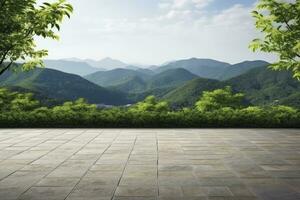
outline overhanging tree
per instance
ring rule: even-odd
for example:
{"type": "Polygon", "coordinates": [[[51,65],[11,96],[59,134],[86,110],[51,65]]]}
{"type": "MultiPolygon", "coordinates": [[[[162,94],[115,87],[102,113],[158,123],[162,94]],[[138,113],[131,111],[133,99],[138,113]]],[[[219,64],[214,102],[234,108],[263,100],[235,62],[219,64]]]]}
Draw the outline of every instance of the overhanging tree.
{"type": "Polygon", "coordinates": [[[271,65],[271,68],[278,70],[289,70],[293,72],[295,78],[300,79],[300,0],[287,1],[283,0],[260,0],[256,8],[252,13],[256,21],[256,28],[260,30],[263,33],[264,37],[263,39],[256,39],[250,44],[250,48],[254,51],[258,51],[258,50],[269,53],[277,53],[279,56],[279,61],[271,65]]]}
{"type": "Polygon", "coordinates": [[[58,39],[60,37],[56,34],[56,30],[60,31],[60,25],[65,16],[70,17],[70,15],[73,11],[73,7],[64,0],[59,0],[54,3],[48,3],[46,2],[39,6],[37,4],[36,0],[0,0],[0,75],[4,73],[7,70],[17,61],[23,62],[25,64],[20,65],[26,70],[35,68],[38,65],[42,65],[42,57],[48,55],[48,51],[43,49],[38,51],[36,48],[35,37],[40,36],[45,38],[58,39]]]}

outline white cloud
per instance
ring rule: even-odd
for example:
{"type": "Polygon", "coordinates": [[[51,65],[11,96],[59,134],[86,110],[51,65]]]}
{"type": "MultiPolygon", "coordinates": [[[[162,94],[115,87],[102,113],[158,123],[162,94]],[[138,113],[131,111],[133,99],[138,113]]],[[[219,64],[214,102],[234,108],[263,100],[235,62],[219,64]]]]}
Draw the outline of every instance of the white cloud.
{"type": "Polygon", "coordinates": [[[160,2],[158,5],[159,9],[163,9],[162,10],[170,8],[172,5],[170,2],[160,2]]]}
{"type": "Polygon", "coordinates": [[[201,9],[205,7],[214,0],[174,0],[173,4],[173,8],[176,9],[193,9],[198,8],[196,9],[201,9]]]}
{"type": "Polygon", "coordinates": [[[251,7],[245,7],[239,4],[236,4],[230,8],[222,11],[222,12],[216,15],[212,18],[212,24],[219,26],[231,26],[233,25],[239,27],[251,26],[254,22],[250,14],[250,13],[253,8],[251,7]]]}
{"type": "Polygon", "coordinates": [[[163,7],[166,12],[159,17],[161,19],[186,20],[190,20],[191,18],[195,18],[199,17],[202,13],[204,8],[214,1],[212,0],[165,0],[160,3],[160,7],[163,7]]]}
{"type": "MultiPolygon", "coordinates": [[[[170,60],[192,57],[202,57],[218,59],[230,62],[236,62],[249,59],[266,59],[265,55],[260,55],[252,53],[247,48],[250,41],[257,36],[252,18],[249,12],[254,8],[236,4],[227,9],[212,13],[206,9],[214,0],[161,0],[154,6],[152,11],[147,10],[145,15],[139,8],[140,17],[132,17],[132,13],[136,10],[127,9],[122,10],[123,14],[117,13],[109,13],[114,4],[105,9],[105,5],[111,2],[120,2],[117,0],[91,0],[91,4],[86,4],[81,1],[72,0],[75,7],[75,12],[71,19],[66,21],[62,27],[60,44],[53,42],[49,42],[42,40],[39,44],[49,49],[51,58],[74,57],[99,59],[108,56],[130,62],[157,64],[170,60]],[[106,9],[107,14],[101,10],[106,9]]],[[[137,2],[134,0],[128,0],[128,2],[137,2]]]]}

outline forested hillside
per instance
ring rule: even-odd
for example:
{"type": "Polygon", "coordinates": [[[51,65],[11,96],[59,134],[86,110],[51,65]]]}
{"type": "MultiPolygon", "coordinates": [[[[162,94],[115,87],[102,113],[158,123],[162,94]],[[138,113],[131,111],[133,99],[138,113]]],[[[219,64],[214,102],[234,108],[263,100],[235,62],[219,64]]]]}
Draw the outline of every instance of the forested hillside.
{"type": "Polygon", "coordinates": [[[184,85],[166,94],[163,98],[175,106],[190,106],[194,104],[202,93],[204,91],[209,90],[213,90],[217,88],[223,88],[227,86],[231,86],[235,92],[240,92],[245,93],[247,99],[251,104],[256,105],[269,105],[280,104],[291,105],[299,107],[300,106],[299,101],[297,101],[298,94],[300,90],[300,82],[294,79],[290,72],[280,71],[273,71],[264,67],[259,67],[249,71],[249,72],[240,76],[231,79],[227,81],[220,81],[205,79],[197,79],[187,83],[184,85]]]}
{"type": "Polygon", "coordinates": [[[21,88],[27,89],[33,92],[36,92],[46,97],[56,99],[61,101],[64,100],[75,100],[79,98],[83,98],[87,99],[91,103],[101,104],[116,105],[121,105],[126,104],[129,102],[122,93],[118,92],[111,91],[94,84],[86,80],[79,76],[71,74],[61,72],[56,70],[48,69],[37,68],[28,72],[16,72],[8,71],[0,76],[0,86],[5,87],[3,86],[11,87],[13,86],[21,88]]]}
{"type": "Polygon", "coordinates": [[[138,77],[142,79],[143,80],[147,80],[151,76],[146,73],[130,69],[121,68],[117,68],[119,69],[116,69],[108,71],[101,71],[91,74],[88,75],[83,78],[85,78],[90,81],[100,86],[106,87],[111,86],[122,84],[135,77],[138,77]]]}

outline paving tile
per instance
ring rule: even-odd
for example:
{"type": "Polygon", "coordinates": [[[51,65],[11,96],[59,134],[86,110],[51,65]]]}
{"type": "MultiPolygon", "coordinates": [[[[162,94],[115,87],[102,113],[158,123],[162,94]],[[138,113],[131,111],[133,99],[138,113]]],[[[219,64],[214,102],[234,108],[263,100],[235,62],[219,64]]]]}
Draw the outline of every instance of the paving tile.
{"type": "Polygon", "coordinates": [[[32,199],[103,200],[247,200],[289,200],[300,199],[300,129],[290,129],[50,129],[0,129],[0,200],[32,199]]]}
{"type": "Polygon", "coordinates": [[[181,186],[188,185],[194,186],[195,185],[199,185],[199,181],[193,176],[176,176],[178,177],[170,176],[160,176],[159,175],[158,180],[159,185],[169,186],[173,185],[177,185],[181,186]]]}
{"type": "Polygon", "coordinates": [[[88,198],[85,196],[78,196],[71,194],[73,195],[69,195],[66,199],[67,200],[88,200],[86,199],[91,200],[110,200],[113,198],[109,197],[105,197],[93,196],[89,196],[88,198]]]}
{"type": "Polygon", "coordinates": [[[244,197],[255,197],[254,193],[251,192],[249,188],[246,187],[241,185],[236,185],[238,186],[233,186],[229,187],[230,190],[233,195],[233,196],[244,197]]]}
{"type": "Polygon", "coordinates": [[[224,197],[229,196],[233,196],[232,192],[228,189],[230,188],[225,187],[221,187],[220,186],[216,187],[209,187],[207,188],[208,192],[208,196],[219,196],[224,197]]]}
{"type": "Polygon", "coordinates": [[[95,187],[110,186],[114,187],[117,186],[118,182],[119,182],[119,178],[111,177],[88,177],[86,176],[81,179],[77,186],[77,188],[84,188],[95,187]]]}
{"type": "Polygon", "coordinates": [[[300,179],[296,179],[292,178],[293,179],[289,178],[284,178],[286,179],[280,179],[280,182],[288,185],[292,188],[299,193],[300,193],[300,179]]]}
{"type": "Polygon", "coordinates": [[[114,197],[113,200],[157,200],[157,198],[155,197],[136,197],[130,196],[132,197],[114,197]]]}
{"type": "Polygon", "coordinates": [[[234,178],[199,178],[199,182],[198,184],[202,186],[228,186],[226,187],[235,186],[242,186],[244,185],[243,181],[236,177],[234,178]]]}
{"type": "Polygon", "coordinates": [[[156,187],[157,185],[157,179],[156,175],[155,177],[150,176],[144,177],[125,177],[123,176],[120,181],[119,185],[126,186],[141,186],[139,185],[145,186],[156,187]]]}
{"type": "Polygon", "coordinates": [[[235,197],[209,197],[208,200],[262,200],[256,197],[242,197],[239,196],[235,197]]]}
{"type": "Polygon", "coordinates": [[[0,199],[3,200],[16,200],[20,195],[26,191],[26,188],[10,187],[8,188],[0,188],[0,199]]]}
{"type": "Polygon", "coordinates": [[[114,188],[107,186],[103,186],[101,187],[89,187],[76,189],[71,192],[67,198],[69,200],[80,199],[84,200],[89,199],[87,200],[101,199],[99,200],[106,199],[111,199],[113,195],[114,188]]]}
{"type": "Polygon", "coordinates": [[[42,179],[42,180],[35,184],[35,186],[44,187],[73,187],[78,183],[80,179],[79,178],[75,178],[59,177],[46,177],[42,179]]]}
{"type": "Polygon", "coordinates": [[[47,200],[64,200],[68,195],[72,189],[73,188],[67,187],[32,187],[25,193],[18,198],[21,200],[42,200],[40,199],[47,200]]]}
{"type": "Polygon", "coordinates": [[[208,189],[207,187],[191,186],[183,186],[182,188],[183,194],[184,196],[191,197],[191,196],[194,197],[199,197],[197,196],[203,197],[207,197],[208,195],[208,189]]]}
{"type": "Polygon", "coordinates": [[[123,171],[125,167],[124,165],[114,164],[106,164],[108,165],[102,164],[95,164],[97,165],[93,165],[90,169],[92,171],[123,171]]]}
{"type": "Polygon", "coordinates": [[[36,164],[27,164],[29,165],[25,165],[22,169],[21,167],[20,171],[43,171],[50,172],[54,170],[55,168],[55,166],[54,165],[50,165],[36,164]]]}
{"type": "Polygon", "coordinates": [[[172,186],[174,187],[170,186],[169,187],[165,186],[162,186],[160,187],[159,188],[159,196],[164,197],[183,197],[183,192],[181,187],[179,186],[172,186]]]}
{"type": "Polygon", "coordinates": [[[208,197],[185,197],[187,196],[183,197],[168,197],[162,196],[161,198],[161,196],[157,198],[160,200],[208,200],[208,197]]]}
{"type": "Polygon", "coordinates": [[[295,191],[291,188],[281,184],[269,184],[271,185],[266,185],[263,187],[256,186],[252,186],[250,187],[252,192],[257,196],[265,200],[293,200],[300,199],[300,193],[299,193],[295,191]]]}
{"type": "Polygon", "coordinates": [[[34,172],[22,171],[18,171],[0,181],[0,188],[4,189],[6,188],[10,188],[14,187],[19,188],[29,188],[33,185],[38,181],[42,179],[45,175],[45,173],[43,172],[34,172]]]}
{"type": "Polygon", "coordinates": [[[119,186],[116,191],[116,196],[134,197],[153,197],[157,196],[158,192],[156,187],[142,186],[119,186]]]}

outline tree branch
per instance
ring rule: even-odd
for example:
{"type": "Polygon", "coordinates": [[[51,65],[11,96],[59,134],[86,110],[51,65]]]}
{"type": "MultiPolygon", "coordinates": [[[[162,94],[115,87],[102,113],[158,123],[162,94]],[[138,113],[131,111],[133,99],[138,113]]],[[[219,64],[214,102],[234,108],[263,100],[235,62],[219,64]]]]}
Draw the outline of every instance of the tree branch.
{"type": "MultiPolygon", "coordinates": [[[[2,57],[0,61],[0,67],[2,65],[6,57],[9,52],[10,51],[17,45],[15,44],[13,45],[11,45],[5,52],[2,57]]],[[[30,35],[32,31],[30,29],[25,35],[24,37],[19,40],[23,40],[30,36],[30,35]]]]}
{"type": "Polygon", "coordinates": [[[7,55],[11,49],[11,48],[7,50],[6,51],[3,55],[0,61],[0,67],[2,65],[7,55]]]}
{"type": "MultiPolygon", "coordinates": [[[[289,25],[288,21],[285,16],[285,14],[281,14],[283,13],[280,14],[283,19],[284,23],[286,24],[287,28],[289,31],[293,31],[293,28],[289,25]]],[[[280,9],[281,7],[280,8],[280,3],[277,2],[275,5],[277,5],[277,8],[280,9]]],[[[283,9],[287,12],[288,12],[284,7],[283,9]]]]}
{"type": "Polygon", "coordinates": [[[284,21],[284,22],[286,25],[289,31],[293,31],[292,27],[288,24],[288,22],[285,17],[283,17],[284,21]]]}
{"type": "Polygon", "coordinates": [[[1,68],[0,75],[0,76],[12,66],[13,62],[12,60],[7,66],[2,69],[1,68]]]}

